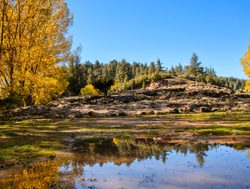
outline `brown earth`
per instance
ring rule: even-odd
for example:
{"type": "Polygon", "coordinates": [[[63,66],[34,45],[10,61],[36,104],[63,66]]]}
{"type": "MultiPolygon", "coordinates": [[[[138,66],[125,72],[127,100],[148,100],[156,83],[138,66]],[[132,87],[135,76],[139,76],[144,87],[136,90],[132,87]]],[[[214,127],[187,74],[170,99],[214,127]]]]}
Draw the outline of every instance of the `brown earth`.
{"type": "Polygon", "coordinates": [[[85,97],[81,96],[69,97],[65,97],[52,102],[46,105],[38,106],[31,106],[10,111],[3,114],[3,118],[10,117],[32,118],[36,117],[41,118],[43,117],[48,118],[73,118],[96,117],[119,116],[155,115],[162,115],[170,113],[183,113],[198,112],[233,111],[246,110],[250,108],[250,94],[243,93],[241,94],[237,94],[230,89],[187,80],[185,79],[176,78],[174,79],[168,79],[160,82],[152,83],[143,90],[124,91],[119,94],[113,94],[109,97],[97,96],[91,96],[85,97]]]}

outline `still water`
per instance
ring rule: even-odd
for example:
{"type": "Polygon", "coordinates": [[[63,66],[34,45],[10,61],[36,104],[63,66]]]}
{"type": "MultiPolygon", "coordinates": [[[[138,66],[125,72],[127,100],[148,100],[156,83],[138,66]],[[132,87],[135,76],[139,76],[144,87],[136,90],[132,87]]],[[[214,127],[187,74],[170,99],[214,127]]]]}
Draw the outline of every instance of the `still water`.
{"type": "Polygon", "coordinates": [[[171,145],[145,141],[120,141],[105,140],[95,143],[79,143],[74,147],[75,151],[71,157],[65,158],[60,158],[37,164],[32,167],[19,171],[13,172],[13,175],[0,181],[0,188],[47,188],[106,189],[147,189],[151,188],[162,189],[207,189],[212,188],[217,189],[226,188],[237,189],[250,188],[250,150],[246,148],[239,150],[232,147],[221,145],[193,144],[171,145]]]}

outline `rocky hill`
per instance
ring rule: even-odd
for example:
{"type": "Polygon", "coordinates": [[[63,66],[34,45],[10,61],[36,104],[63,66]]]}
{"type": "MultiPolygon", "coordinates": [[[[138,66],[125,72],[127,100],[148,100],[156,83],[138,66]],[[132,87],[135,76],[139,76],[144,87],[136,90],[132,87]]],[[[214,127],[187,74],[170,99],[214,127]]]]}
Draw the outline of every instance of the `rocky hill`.
{"type": "Polygon", "coordinates": [[[221,111],[234,111],[250,109],[250,94],[237,94],[229,89],[197,82],[187,80],[185,79],[175,78],[173,79],[169,79],[149,84],[144,90],[124,91],[118,94],[113,94],[109,97],[97,96],[91,96],[85,97],[81,96],[69,97],[65,97],[52,102],[46,105],[38,106],[32,106],[24,108],[20,108],[2,115],[5,117],[9,116],[16,117],[32,118],[33,117],[60,118],[90,117],[113,116],[120,116],[151,115],[162,115],[170,113],[208,112],[221,111]]]}

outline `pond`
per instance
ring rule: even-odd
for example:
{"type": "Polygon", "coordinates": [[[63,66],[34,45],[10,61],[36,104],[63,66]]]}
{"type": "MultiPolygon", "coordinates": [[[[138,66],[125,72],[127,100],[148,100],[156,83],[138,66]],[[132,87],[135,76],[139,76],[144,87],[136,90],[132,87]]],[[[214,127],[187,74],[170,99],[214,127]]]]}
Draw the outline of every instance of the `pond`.
{"type": "Polygon", "coordinates": [[[74,151],[69,157],[57,158],[35,164],[22,170],[17,171],[13,171],[12,175],[0,180],[0,188],[49,188],[102,189],[130,189],[134,188],[179,189],[185,188],[196,189],[224,188],[241,189],[250,188],[250,150],[244,147],[240,149],[224,145],[211,145],[198,143],[176,144],[173,145],[156,142],[152,140],[136,139],[124,139],[101,139],[97,141],[76,141],[73,147],[74,151]]]}

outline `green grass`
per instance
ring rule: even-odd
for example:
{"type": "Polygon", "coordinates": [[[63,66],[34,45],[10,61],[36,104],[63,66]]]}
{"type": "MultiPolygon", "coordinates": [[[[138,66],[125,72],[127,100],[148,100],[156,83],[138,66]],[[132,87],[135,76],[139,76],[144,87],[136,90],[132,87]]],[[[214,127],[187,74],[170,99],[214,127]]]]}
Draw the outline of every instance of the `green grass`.
{"type": "Polygon", "coordinates": [[[250,121],[250,112],[242,111],[244,112],[220,112],[202,113],[195,113],[181,114],[177,114],[155,115],[148,115],[142,117],[149,118],[169,118],[182,120],[199,121],[213,122],[214,121],[250,121]]]}
{"type": "Polygon", "coordinates": [[[159,133],[156,131],[150,131],[146,134],[150,137],[154,137],[158,136],[159,133]]]}
{"type": "Polygon", "coordinates": [[[24,164],[24,165],[29,163],[31,159],[32,159],[39,156],[48,157],[52,156],[56,154],[55,151],[48,149],[44,149],[38,146],[30,144],[31,145],[14,146],[2,149],[0,149],[0,164],[2,164],[12,166],[18,164],[24,164]]]}
{"type": "Polygon", "coordinates": [[[104,137],[129,140],[135,136],[144,136],[147,138],[159,136],[171,133],[179,134],[188,133],[199,135],[250,135],[250,112],[235,112],[231,113],[219,112],[214,113],[190,114],[173,114],[157,116],[129,117],[123,118],[119,120],[119,118],[103,118],[81,119],[34,119],[19,121],[0,121],[0,165],[7,164],[25,163],[39,156],[49,156],[61,151],[70,150],[66,144],[64,139],[79,139],[88,142],[94,142],[104,137]]]}
{"type": "Polygon", "coordinates": [[[250,130],[243,129],[231,127],[212,126],[210,127],[195,129],[190,129],[190,131],[196,134],[203,135],[250,135],[250,130]]]}
{"type": "Polygon", "coordinates": [[[113,137],[115,138],[123,140],[130,139],[133,137],[129,134],[120,134],[120,135],[113,137]]]}
{"type": "Polygon", "coordinates": [[[248,122],[240,122],[235,124],[236,127],[245,127],[245,128],[249,127],[250,130],[250,121],[248,122]]]}

